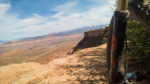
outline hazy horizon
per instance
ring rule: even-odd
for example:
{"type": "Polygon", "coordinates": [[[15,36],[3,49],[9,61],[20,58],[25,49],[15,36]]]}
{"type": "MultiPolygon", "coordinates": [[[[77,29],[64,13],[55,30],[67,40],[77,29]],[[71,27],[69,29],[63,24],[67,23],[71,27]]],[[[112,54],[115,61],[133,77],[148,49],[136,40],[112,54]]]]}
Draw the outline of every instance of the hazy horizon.
{"type": "MultiPolygon", "coordinates": [[[[94,27],[99,28],[99,26],[100,26],[100,28],[104,28],[105,26],[108,26],[106,24],[103,24],[103,25],[85,26],[85,27],[80,27],[81,28],[69,29],[69,30],[65,30],[65,31],[53,32],[53,33],[44,34],[44,35],[30,36],[31,37],[17,38],[17,39],[13,39],[13,40],[0,40],[1,43],[6,43],[6,42],[21,41],[21,40],[26,40],[31,38],[41,37],[42,36],[50,35],[50,34],[61,34],[61,33],[70,33],[70,30],[72,32],[72,31],[76,31],[77,30],[77,31],[81,29],[84,29],[85,30],[86,28],[96,29],[94,27]],[[85,28],[85,29],[84,28],[85,28]]],[[[76,32],[75,33],[76,33],[76,32]]]]}

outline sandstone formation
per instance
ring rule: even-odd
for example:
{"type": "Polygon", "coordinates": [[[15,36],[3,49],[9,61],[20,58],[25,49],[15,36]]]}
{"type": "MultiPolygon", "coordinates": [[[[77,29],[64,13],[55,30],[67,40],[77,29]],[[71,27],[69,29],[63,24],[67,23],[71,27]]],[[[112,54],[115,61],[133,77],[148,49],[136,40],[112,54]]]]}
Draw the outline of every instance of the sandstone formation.
{"type": "Polygon", "coordinates": [[[94,30],[89,30],[84,32],[84,37],[77,45],[73,50],[72,53],[73,53],[81,49],[92,47],[98,46],[99,45],[103,43],[103,40],[105,29],[96,29],[94,30]]]}

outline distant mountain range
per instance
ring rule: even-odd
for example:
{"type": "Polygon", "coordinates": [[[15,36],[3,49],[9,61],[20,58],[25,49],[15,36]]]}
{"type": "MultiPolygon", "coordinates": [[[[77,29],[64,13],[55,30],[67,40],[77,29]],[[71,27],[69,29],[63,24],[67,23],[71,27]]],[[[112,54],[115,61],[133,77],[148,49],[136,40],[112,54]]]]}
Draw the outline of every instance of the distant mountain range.
{"type": "Polygon", "coordinates": [[[88,30],[96,29],[101,28],[103,28],[107,25],[95,25],[97,26],[84,27],[74,29],[67,31],[57,33],[59,34],[63,34],[61,35],[66,34],[70,34],[81,33],[88,30]]]}
{"type": "Polygon", "coordinates": [[[62,35],[66,35],[70,34],[83,33],[85,31],[94,29],[103,28],[107,25],[95,25],[97,26],[84,27],[74,29],[66,31],[59,32],[51,34],[40,36],[33,37],[23,38],[22,38],[18,40],[23,40],[34,39],[41,38],[46,36],[50,36],[55,35],[53,36],[62,35]]]}
{"type": "MultiPolygon", "coordinates": [[[[94,29],[103,28],[107,25],[94,25],[96,26],[83,27],[70,30],[66,31],[59,32],[46,35],[33,37],[22,38],[14,41],[19,41],[28,40],[32,39],[33,40],[45,37],[50,36],[54,36],[67,35],[72,34],[83,33],[85,31],[94,29]]],[[[4,41],[0,41],[0,43],[4,43],[4,41]]],[[[6,41],[6,44],[8,42],[9,44],[10,41],[6,41]]]]}

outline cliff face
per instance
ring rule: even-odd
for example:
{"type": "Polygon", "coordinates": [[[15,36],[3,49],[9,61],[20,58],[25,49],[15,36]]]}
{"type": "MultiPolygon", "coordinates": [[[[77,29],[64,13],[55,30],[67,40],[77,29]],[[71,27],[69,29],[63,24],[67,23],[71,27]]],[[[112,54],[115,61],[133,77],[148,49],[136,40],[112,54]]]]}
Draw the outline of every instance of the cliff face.
{"type": "Polygon", "coordinates": [[[104,33],[105,29],[94,29],[96,30],[92,30],[86,31],[84,33],[84,37],[77,45],[73,50],[72,53],[73,53],[81,49],[92,47],[98,46],[99,45],[103,43],[103,40],[102,42],[104,35],[104,33]]]}

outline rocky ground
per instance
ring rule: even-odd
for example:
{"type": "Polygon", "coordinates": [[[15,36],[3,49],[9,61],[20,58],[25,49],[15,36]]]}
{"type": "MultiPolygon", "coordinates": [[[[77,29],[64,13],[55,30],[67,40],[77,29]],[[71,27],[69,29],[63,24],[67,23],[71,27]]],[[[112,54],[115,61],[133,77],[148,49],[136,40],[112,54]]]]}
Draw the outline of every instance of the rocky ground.
{"type": "Polygon", "coordinates": [[[106,67],[106,51],[105,53],[106,48],[106,44],[96,47],[87,48],[74,53],[75,54],[70,55],[66,55],[66,56],[61,58],[55,59],[47,64],[41,64],[33,62],[29,62],[20,64],[10,64],[5,66],[1,66],[0,69],[0,84],[107,84],[106,74],[107,76],[106,67]]]}

